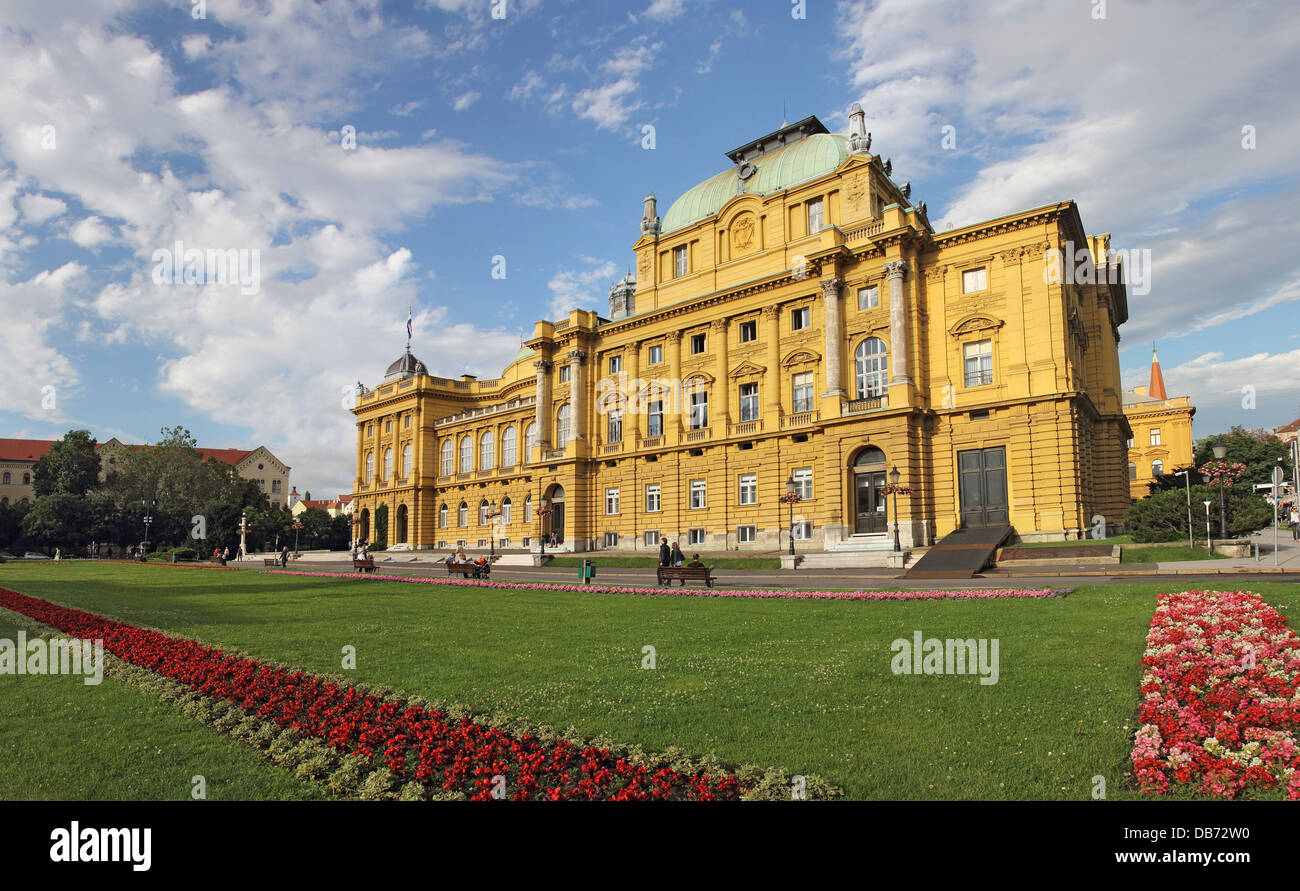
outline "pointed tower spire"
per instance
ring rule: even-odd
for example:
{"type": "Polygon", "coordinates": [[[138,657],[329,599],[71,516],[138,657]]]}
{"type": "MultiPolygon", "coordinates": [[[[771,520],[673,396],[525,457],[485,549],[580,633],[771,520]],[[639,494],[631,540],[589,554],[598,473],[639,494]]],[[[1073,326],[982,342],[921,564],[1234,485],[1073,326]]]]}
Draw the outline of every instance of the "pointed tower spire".
{"type": "Polygon", "coordinates": [[[1150,381],[1147,394],[1149,398],[1164,400],[1168,399],[1156,351],[1153,343],[1152,367],[1151,365],[1150,381]]]}

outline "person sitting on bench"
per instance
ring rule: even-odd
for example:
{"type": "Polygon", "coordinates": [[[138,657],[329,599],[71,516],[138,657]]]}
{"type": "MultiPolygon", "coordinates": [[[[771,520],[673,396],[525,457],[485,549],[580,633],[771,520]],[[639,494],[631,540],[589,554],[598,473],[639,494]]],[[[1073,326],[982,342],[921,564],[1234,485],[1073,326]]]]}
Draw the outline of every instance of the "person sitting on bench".
{"type": "Polygon", "coordinates": [[[705,564],[701,562],[699,553],[695,553],[692,557],[692,561],[685,566],[693,569],[700,568],[705,568],[705,564]]]}

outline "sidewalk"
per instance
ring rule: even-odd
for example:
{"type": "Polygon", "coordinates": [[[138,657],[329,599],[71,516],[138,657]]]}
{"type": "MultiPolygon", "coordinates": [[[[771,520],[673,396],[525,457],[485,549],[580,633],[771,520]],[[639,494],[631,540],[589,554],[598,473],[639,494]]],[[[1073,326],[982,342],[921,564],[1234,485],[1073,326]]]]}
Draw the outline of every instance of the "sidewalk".
{"type": "MultiPolygon", "coordinates": [[[[1275,566],[1273,549],[1274,543],[1274,531],[1271,527],[1247,538],[1260,549],[1260,557],[1235,558],[1201,561],[1180,561],[1155,564],[1161,572],[1181,573],[1187,571],[1210,572],[1273,571],[1275,566]]],[[[1279,529],[1278,533],[1277,566],[1280,571],[1300,572],[1300,542],[1293,541],[1290,529],[1279,529]]]]}

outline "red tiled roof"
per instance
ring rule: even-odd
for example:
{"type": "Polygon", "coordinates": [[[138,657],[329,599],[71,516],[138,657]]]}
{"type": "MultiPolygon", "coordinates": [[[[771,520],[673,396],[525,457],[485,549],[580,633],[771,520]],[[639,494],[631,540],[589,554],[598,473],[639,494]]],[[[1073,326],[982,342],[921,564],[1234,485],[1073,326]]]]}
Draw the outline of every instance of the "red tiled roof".
{"type": "Polygon", "coordinates": [[[35,461],[45,456],[49,451],[54,441],[19,439],[0,439],[0,460],[7,461],[35,461]]]}
{"type": "Polygon", "coordinates": [[[353,495],[349,494],[341,494],[336,497],[339,502],[345,503],[349,502],[353,500],[353,495]]]}
{"type": "Polygon", "coordinates": [[[1297,420],[1278,428],[1275,433],[1280,433],[1300,431],[1300,419],[1297,420]]]}
{"type": "Polygon", "coordinates": [[[304,500],[300,502],[308,509],[319,509],[326,510],[337,503],[324,500],[304,500]]]}

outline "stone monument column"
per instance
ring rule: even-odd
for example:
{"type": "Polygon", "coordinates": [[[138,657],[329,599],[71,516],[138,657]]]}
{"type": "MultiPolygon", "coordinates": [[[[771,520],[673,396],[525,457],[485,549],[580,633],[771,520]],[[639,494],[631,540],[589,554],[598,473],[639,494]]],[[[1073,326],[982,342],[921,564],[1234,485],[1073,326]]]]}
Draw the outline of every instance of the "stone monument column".
{"type": "Polygon", "coordinates": [[[769,306],[762,309],[763,327],[767,360],[764,384],[764,413],[768,415],[779,428],[783,385],[780,364],[779,323],[781,310],[777,307],[769,306]]]}
{"type": "MultiPolygon", "coordinates": [[[[537,445],[542,449],[550,448],[551,443],[550,426],[549,422],[551,411],[552,394],[551,373],[554,364],[548,360],[536,360],[533,364],[537,371],[535,418],[537,429],[537,445]]],[[[532,461],[533,457],[529,455],[526,460],[532,461]]]]}
{"type": "MultiPolygon", "coordinates": [[[[583,384],[581,376],[582,365],[587,353],[580,349],[572,349],[567,354],[570,367],[570,439],[580,441],[586,439],[585,432],[586,427],[582,401],[583,391],[583,384]]],[[[557,447],[567,445],[563,443],[557,443],[557,447]]]]}
{"type": "MultiPolygon", "coordinates": [[[[714,396],[716,403],[716,420],[721,425],[719,434],[715,438],[729,435],[729,427],[732,422],[730,407],[730,389],[728,352],[729,319],[724,318],[713,321],[710,327],[712,336],[714,340],[713,351],[716,357],[716,392],[714,396]]],[[[714,419],[710,418],[711,427],[714,419]]]]}

